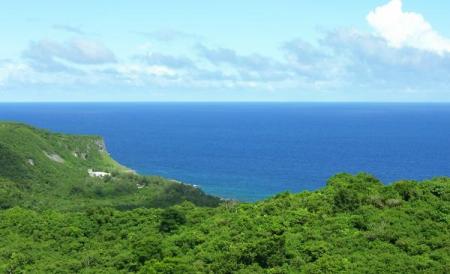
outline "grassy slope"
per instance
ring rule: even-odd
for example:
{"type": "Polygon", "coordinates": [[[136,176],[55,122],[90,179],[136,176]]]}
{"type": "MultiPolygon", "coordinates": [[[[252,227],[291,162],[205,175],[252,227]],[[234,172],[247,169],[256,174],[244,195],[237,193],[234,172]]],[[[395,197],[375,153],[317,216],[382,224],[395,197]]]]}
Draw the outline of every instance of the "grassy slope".
{"type": "Polygon", "coordinates": [[[207,195],[192,187],[171,182],[162,178],[139,176],[119,164],[110,157],[105,148],[102,138],[94,136],[78,136],[52,133],[21,124],[2,122],[0,126],[0,180],[7,181],[3,185],[3,208],[19,204],[27,207],[45,209],[52,208],[71,209],[96,205],[105,205],[120,208],[149,207],[167,206],[181,202],[186,199],[201,205],[217,205],[218,199],[207,195]],[[88,169],[109,172],[114,176],[103,179],[88,176],[88,169]],[[24,199],[16,199],[19,194],[24,199]],[[139,190],[138,185],[144,187],[139,190]]]}
{"type": "Polygon", "coordinates": [[[81,180],[86,177],[88,168],[95,168],[107,171],[126,171],[126,169],[110,158],[104,148],[103,141],[100,137],[90,136],[75,136],[59,134],[54,134],[44,130],[40,130],[26,125],[14,123],[0,123],[0,145],[2,169],[0,169],[0,176],[6,178],[22,181],[37,181],[42,182],[46,180],[51,181],[81,180]],[[62,163],[48,158],[52,155],[58,155],[64,162],[62,163]]]}

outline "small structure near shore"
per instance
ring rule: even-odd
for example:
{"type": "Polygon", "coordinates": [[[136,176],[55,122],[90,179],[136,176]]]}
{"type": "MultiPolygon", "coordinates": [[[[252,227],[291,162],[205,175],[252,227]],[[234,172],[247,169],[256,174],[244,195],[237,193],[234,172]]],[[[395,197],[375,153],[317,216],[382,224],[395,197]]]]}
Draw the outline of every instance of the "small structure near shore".
{"type": "Polygon", "coordinates": [[[102,178],[107,176],[111,176],[111,173],[104,172],[98,171],[94,171],[91,169],[88,170],[89,176],[93,177],[102,178]]]}

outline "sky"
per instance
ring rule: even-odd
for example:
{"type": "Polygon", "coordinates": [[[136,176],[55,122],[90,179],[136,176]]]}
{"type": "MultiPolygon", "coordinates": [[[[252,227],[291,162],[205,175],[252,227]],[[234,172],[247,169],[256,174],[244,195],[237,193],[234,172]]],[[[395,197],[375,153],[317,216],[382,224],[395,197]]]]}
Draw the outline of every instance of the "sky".
{"type": "Polygon", "coordinates": [[[450,1],[424,0],[374,0],[358,1],[350,0],[330,1],[282,0],[174,1],[122,0],[114,1],[92,0],[66,1],[46,0],[34,1],[2,1],[0,12],[0,102],[89,101],[269,101],[295,102],[299,101],[438,102],[450,102],[450,1]]]}

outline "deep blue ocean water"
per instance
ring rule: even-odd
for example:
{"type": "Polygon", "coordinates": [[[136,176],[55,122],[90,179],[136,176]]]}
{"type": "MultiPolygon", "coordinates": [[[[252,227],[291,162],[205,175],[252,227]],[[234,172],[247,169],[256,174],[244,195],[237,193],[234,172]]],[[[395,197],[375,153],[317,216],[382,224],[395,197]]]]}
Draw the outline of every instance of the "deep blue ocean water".
{"type": "Polygon", "coordinates": [[[198,185],[207,192],[225,197],[251,201],[261,199],[282,191],[313,190],[325,185],[327,178],[339,172],[355,173],[365,171],[373,174],[386,183],[402,179],[422,179],[445,175],[450,176],[450,104],[377,104],[355,103],[194,103],[73,103],[67,104],[0,104],[0,120],[21,121],[35,126],[65,133],[102,135],[105,139],[108,149],[114,158],[123,164],[143,174],[154,174],[198,185]]]}

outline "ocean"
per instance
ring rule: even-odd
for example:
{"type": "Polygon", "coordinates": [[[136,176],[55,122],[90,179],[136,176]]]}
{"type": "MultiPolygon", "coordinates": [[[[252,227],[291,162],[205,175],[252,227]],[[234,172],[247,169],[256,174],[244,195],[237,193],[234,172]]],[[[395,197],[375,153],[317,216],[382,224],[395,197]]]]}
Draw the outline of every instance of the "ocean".
{"type": "Polygon", "coordinates": [[[313,190],[324,186],[329,177],[340,172],[369,172],[387,184],[403,179],[420,180],[437,176],[450,176],[450,104],[320,103],[41,103],[0,104],[0,120],[17,121],[59,132],[78,134],[91,134],[104,136],[110,154],[121,163],[143,174],[159,175],[200,186],[205,192],[228,198],[250,201],[262,199],[283,191],[313,190]]]}

